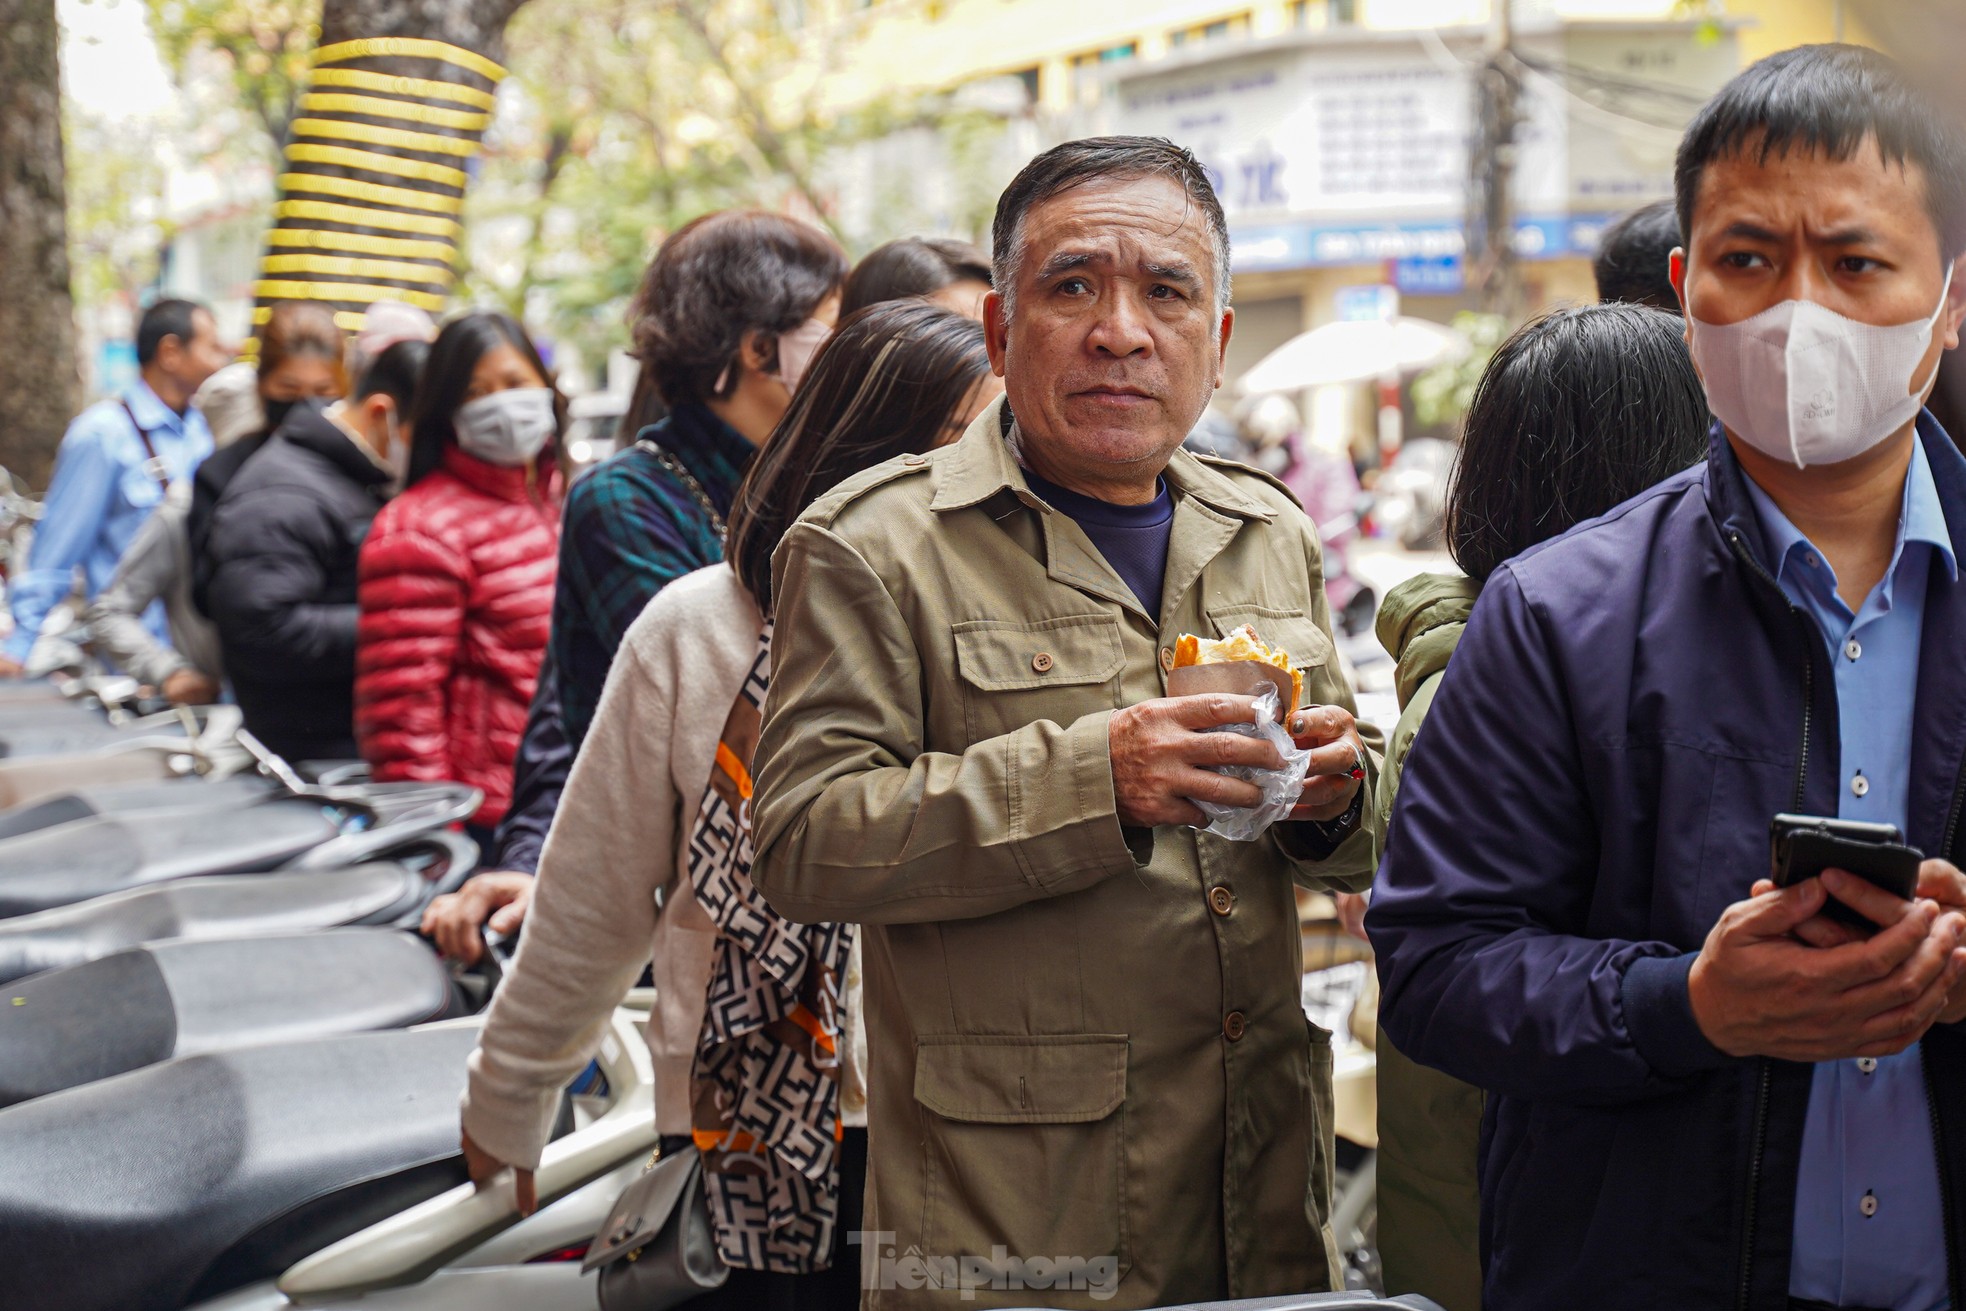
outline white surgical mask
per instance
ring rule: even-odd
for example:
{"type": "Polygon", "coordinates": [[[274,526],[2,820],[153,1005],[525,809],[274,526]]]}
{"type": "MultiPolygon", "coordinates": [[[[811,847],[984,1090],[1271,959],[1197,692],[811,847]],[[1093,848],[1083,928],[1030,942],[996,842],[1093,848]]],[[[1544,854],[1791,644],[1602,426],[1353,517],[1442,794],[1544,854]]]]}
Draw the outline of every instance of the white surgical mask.
{"type": "Polygon", "coordinates": [[[1930,347],[1933,327],[1946,310],[1953,269],[1949,265],[1938,308],[1920,320],[1889,326],[1864,324],[1811,301],[1791,299],[1733,325],[1711,325],[1688,313],[1692,355],[1701,373],[1711,411],[1735,436],[1770,458],[1793,461],[1797,467],[1837,463],[1863,455],[1917,416],[1938,369],[1914,389],[1912,376],[1930,347]]]}
{"type": "MultiPolygon", "coordinates": [[[[405,488],[413,448],[412,435],[406,428],[399,430],[394,420],[393,411],[385,412],[380,440],[383,444],[383,463],[390,471],[389,493],[393,495],[405,488]]],[[[372,437],[371,442],[379,439],[372,437]]]]}
{"type": "Polygon", "coordinates": [[[557,426],[553,390],[547,387],[504,389],[463,405],[455,412],[453,423],[459,446],[468,454],[496,465],[519,466],[535,458],[555,434],[557,426]]]}
{"type": "Polygon", "coordinates": [[[795,391],[814,357],[834,329],[818,319],[808,319],[796,328],[779,335],[777,343],[778,359],[777,376],[789,391],[795,391]]]}

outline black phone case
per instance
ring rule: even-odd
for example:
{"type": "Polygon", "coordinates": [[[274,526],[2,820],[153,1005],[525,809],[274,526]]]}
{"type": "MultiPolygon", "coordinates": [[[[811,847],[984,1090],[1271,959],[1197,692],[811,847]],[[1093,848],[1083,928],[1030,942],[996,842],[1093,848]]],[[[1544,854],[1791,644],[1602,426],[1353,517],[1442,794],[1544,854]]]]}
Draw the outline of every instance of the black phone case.
{"type": "MultiPolygon", "coordinates": [[[[1825,869],[1838,868],[1857,876],[1894,895],[1909,900],[1915,892],[1918,870],[1924,856],[1917,849],[1898,843],[1858,841],[1813,828],[1778,830],[1773,841],[1773,879],[1780,888],[1820,875],[1825,869]]],[[[1871,921],[1832,896],[1825,904],[1824,914],[1843,923],[1869,929],[1878,927],[1871,921]]]]}

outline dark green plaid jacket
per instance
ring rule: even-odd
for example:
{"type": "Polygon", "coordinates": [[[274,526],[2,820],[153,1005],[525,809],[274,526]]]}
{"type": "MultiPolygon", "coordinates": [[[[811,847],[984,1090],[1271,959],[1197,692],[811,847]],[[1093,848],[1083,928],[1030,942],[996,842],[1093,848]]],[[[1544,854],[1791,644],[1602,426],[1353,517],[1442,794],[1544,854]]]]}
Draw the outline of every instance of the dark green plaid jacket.
{"type": "MultiPolygon", "coordinates": [[[[723,560],[722,533],[684,484],[644,449],[636,445],[612,457],[574,485],[566,500],[550,643],[558,676],[564,729],[576,749],[591,721],[613,657],[626,630],[656,593],[680,576],[723,560]]],[[[698,481],[720,515],[727,515],[734,491],[755,450],[748,441],[701,405],[688,403],[641,435],[673,454],[698,481]]]]}

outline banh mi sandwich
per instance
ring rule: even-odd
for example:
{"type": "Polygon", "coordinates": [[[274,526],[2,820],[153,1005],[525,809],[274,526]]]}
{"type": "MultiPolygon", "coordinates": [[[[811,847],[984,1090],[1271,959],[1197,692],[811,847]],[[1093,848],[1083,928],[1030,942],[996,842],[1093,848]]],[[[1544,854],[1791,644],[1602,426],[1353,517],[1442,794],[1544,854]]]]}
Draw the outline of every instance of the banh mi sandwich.
{"type": "Polygon", "coordinates": [[[1183,634],[1175,644],[1173,666],[1176,670],[1185,667],[1248,661],[1269,665],[1288,674],[1292,689],[1292,703],[1284,708],[1285,715],[1302,703],[1303,683],[1301,671],[1293,667],[1288,652],[1270,646],[1263,641],[1252,626],[1245,624],[1221,639],[1201,638],[1191,634],[1183,634]]]}

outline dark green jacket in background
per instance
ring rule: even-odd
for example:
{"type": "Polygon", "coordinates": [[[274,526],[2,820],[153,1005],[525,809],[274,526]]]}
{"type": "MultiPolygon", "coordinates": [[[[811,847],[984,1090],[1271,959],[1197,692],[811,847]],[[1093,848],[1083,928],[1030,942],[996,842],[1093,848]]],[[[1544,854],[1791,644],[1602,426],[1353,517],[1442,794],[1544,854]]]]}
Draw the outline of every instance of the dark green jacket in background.
{"type": "MultiPolygon", "coordinates": [[[[1479,1194],[1476,1165],[1482,1091],[1403,1057],[1391,1046],[1382,1029],[1377,1040],[1379,1151],[1377,1168],[1379,1245],[1388,1292],[1425,1294],[1448,1311],[1478,1311],[1482,1280],[1478,1241],[1479,1194]]],[[[1405,760],[1477,598],[1480,585],[1463,576],[1421,575],[1389,591],[1376,622],[1377,636],[1397,663],[1397,691],[1402,713],[1389,742],[1377,798],[1382,823],[1391,814],[1405,760]]]]}

